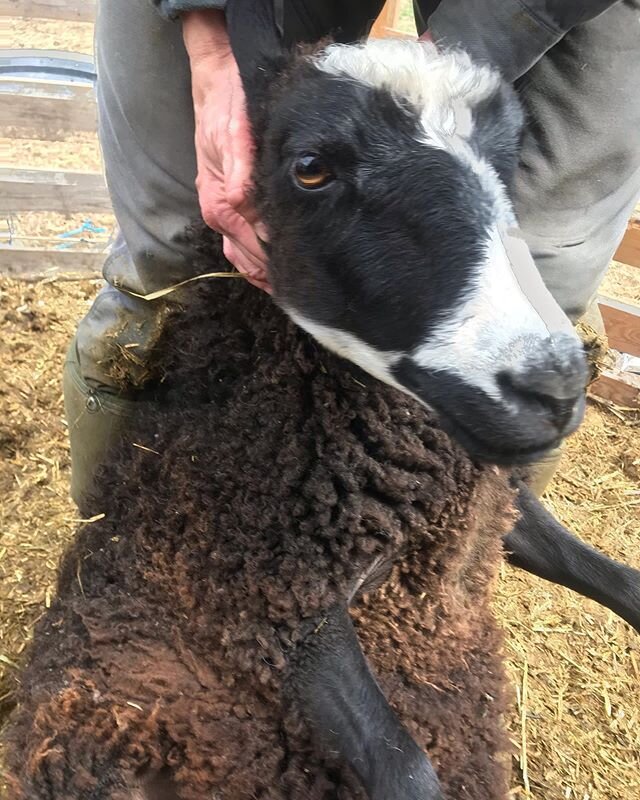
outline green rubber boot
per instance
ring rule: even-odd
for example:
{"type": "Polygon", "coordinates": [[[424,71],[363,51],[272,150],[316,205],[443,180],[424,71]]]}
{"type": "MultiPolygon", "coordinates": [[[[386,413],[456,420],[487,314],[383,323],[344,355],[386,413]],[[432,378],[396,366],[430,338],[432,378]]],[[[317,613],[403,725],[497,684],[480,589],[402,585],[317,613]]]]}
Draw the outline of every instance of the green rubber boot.
{"type": "MultiPolygon", "coordinates": [[[[606,336],[604,323],[598,304],[594,301],[576,323],[576,327],[586,346],[589,360],[593,371],[593,362],[603,359],[602,352],[606,351],[606,336]]],[[[560,462],[562,454],[562,446],[550,451],[539,461],[528,468],[526,482],[537,497],[542,495],[550,483],[560,462]]]]}
{"type": "Polygon", "coordinates": [[[525,481],[536,497],[540,497],[548,487],[556,471],[561,459],[562,453],[562,446],[551,450],[541,459],[527,468],[525,481]]]}
{"type": "Polygon", "coordinates": [[[71,462],[71,497],[81,509],[85,499],[92,490],[95,472],[111,445],[116,441],[135,411],[140,405],[140,401],[119,396],[109,387],[92,387],[87,384],[81,374],[75,337],[68,351],[64,367],[63,382],[64,404],[69,433],[71,462]]]}

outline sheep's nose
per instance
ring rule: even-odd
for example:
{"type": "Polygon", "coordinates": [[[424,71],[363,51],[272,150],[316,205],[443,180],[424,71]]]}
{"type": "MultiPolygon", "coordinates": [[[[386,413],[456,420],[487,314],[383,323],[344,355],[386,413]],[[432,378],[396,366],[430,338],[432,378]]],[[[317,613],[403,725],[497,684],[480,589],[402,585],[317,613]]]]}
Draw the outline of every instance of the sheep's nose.
{"type": "MultiPolygon", "coordinates": [[[[555,380],[543,381],[529,380],[526,373],[504,373],[501,378],[502,389],[507,392],[510,400],[515,401],[519,408],[523,410],[536,410],[538,414],[543,416],[561,433],[569,426],[573,418],[576,406],[582,395],[577,391],[565,397],[566,386],[555,380]]],[[[530,379],[538,377],[531,374],[530,379]]]]}
{"type": "Polygon", "coordinates": [[[584,393],[587,382],[588,371],[584,354],[575,347],[571,354],[564,349],[559,351],[551,346],[544,357],[532,363],[527,367],[503,372],[498,379],[505,397],[524,411],[533,411],[556,429],[561,436],[576,428],[581,418],[584,407],[584,393]]]}

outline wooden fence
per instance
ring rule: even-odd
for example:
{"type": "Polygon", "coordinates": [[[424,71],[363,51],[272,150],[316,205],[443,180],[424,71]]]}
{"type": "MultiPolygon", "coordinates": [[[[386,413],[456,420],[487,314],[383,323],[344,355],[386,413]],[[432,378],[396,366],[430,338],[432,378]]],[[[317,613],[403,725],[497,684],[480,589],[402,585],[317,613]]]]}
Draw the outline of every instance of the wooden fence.
{"type": "MultiPolygon", "coordinates": [[[[92,57],[83,54],[55,51],[17,49],[0,51],[0,136],[15,139],[31,139],[54,142],[61,141],[78,132],[96,133],[95,73],[92,57]]],[[[55,212],[66,215],[111,212],[111,204],[102,173],[44,169],[20,169],[9,166],[0,168],[0,219],[29,212],[55,212]]],[[[68,250],[69,240],[59,240],[58,246],[52,245],[54,237],[21,237],[8,234],[0,240],[0,273],[29,278],[52,272],[99,272],[105,253],[82,244],[84,249],[77,249],[75,242],[68,250]],[[36,246],[22,246],[26,240],[36,246]]],[[[70,22],[93,23],[96,7],[94,0],[0,0],[0,17],[19,17],[55,20],[61,23],[70,22]]]]}
{"type": "Polygon", "coordinates": [[[398,25],[401,11],[402,0],[387,0],[379,16],[372,27],[371,36],[378,38],[390,36],[398,36],[405,39],[408,35],[400,30],[398,25]]]}
{"type": "Polygon", "coordinates": [[[53,19],[65,21],[86,22],[94,22],[96,5],[95,0],[0,0],[0,17],[19,17],[39,19],[53,19]]]}
{"type": "MultiPolygon", "coordinates": [[[[82,79],[65,67],[54,77],[3,71],[1,65],[17,55],[26,58],[25,51],[0,51],[0,136],[57,140],[77,131],[94,131],[97,122],[92,81],[82,79]]],[[[53,170],[1,168],[0,173],[0,216],[29,211],[55,211],[68,214],[82,212],[93,213],[110,211],[109,197],[101,174],[53,170]]],[[[0,243],[0,273],[26,277],[40,274],[51,268],[67,271],[96,272],[105,256],[101,252],[39,248],[23,248],[0,243]]],[[[95,12],[95,0],[0,0],[0,17],[23,17],[85,22],[92,22],[95,12]]],[[[634,306],[602,297],[599,301],[611,347],[618,352],[640,357],[640,310],[634,306]]],[[[592,388],[594,394],[625,406],[640,407],[640,376],[620,368],[604,373],[592,388]]],[[[640,269],[640,219],[630,223],[624,239],[615,255],[616,260],[640,269]]],[[[400,34],[397,29],[401,0],[389,0],[374,26],[373,35],[383,36],[400,34]]],[[[44,55],[60,64],[77,64],[78,74],[90,74],[90,63],[85,55],[49,52],[44,55]]]]}

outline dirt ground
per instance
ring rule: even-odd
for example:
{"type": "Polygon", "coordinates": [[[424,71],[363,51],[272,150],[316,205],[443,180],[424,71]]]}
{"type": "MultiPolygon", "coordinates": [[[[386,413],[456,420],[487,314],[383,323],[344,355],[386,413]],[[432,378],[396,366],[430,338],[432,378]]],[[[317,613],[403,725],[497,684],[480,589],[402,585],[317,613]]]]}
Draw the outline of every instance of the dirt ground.
{"type": "MultiPolygon", "coordinates": [[[[637,687],[640,676],[640,639],[611,613],[566,591],[504,567],[494,607],[506,631],[506,656],[512,684],[512,709],[508,720],[513,744],[513,797],[540,800],[636,800],[640,795],[640,710],[637,687]]],[[[51,601],[59,555],[77,525],[77,513],[68,497],[69,459],[60,382],[64,353],[78,319],[85,313],[97,289],[97,281],[20,283],[0,277],[0,602],[0,722],[10,707],[17,666],[33,625],[51,601]]],[[[640,414],[591,404],[583,427],[568,443],[563,463],[545,500],[550,508],[581,537],[624,561],[640,566],[640,414]]],[[[0,151],[11,165],[86,170],[100,168],[99,150],[93,137],[79,136],[62,143],[0,140],[0,151]]],[[[9,21],[9,46],[52,47],[91,52],[92,26],[9,21]]],[[[80,223],[83,218],[40,214],[18,216],[6,222],[22,236],[54,237],[80,223]]],[[[630,302],[640,303],[640,271],[614,264],[602,292],[630,302]]],[[[92,222],[110,227],[113,220],[106,214],[92,222]]]]}

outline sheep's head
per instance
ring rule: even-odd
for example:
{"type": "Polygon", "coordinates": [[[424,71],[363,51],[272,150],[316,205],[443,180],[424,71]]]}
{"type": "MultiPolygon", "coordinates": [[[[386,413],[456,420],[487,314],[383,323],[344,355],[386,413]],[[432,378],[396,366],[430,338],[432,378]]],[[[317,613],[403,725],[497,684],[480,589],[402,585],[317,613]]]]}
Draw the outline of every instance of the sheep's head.
{"type": "Polygon", "coordinates": [[[541,283],[524,241],[519,237],[507,189],[517,162],[522,116],[515,94],[490,67],[474,65],[465,53],[440,53],[429,43],[390,40],[351,45],[330,45],[312,55],[261,61],[252,38],[250,50],[237,46],[258,144],[257,197],[271,234],[269,275],[277,302],[321,343],[440,412],[444,424],[475,456],[508,464],[531,460],[573,431],[583,416],[586,367],[581,345],[570,324],[541,283]]]}

